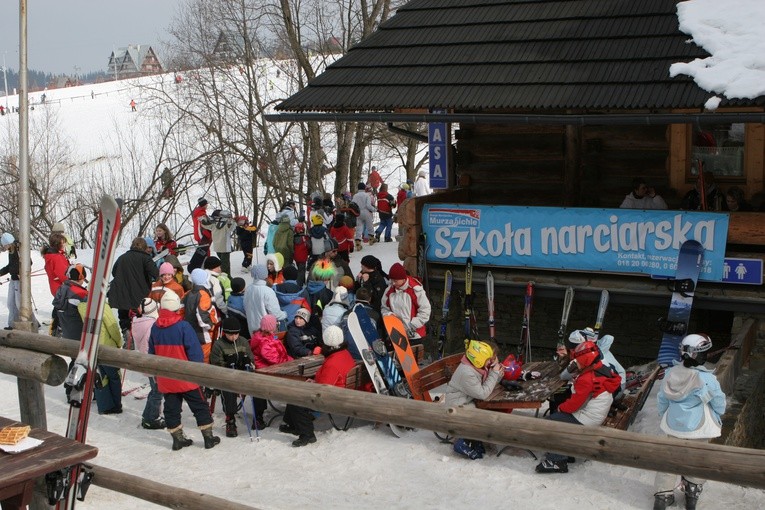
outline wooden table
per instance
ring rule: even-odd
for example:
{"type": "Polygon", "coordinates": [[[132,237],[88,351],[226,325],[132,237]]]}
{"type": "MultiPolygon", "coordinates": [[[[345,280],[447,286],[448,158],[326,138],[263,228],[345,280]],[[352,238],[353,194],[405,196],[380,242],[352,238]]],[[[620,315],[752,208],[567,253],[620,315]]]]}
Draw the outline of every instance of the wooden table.
{"type": "Polygon", "coordinates": [[[256,369],[255,373],[283,377],[298,380],[304,380],[308,378],[313,378],[318,370],[324,362],[324,356],[320,354],[318,355],[312,355],[295,359],[291,361],[256,369]]]}
{"type": "MultiPolygon", "coordinates": [[[[3,510],[14,509],[24,509],[30,504],[35,481],[46,474],[69,466],[78,464],[95,457],[99,450],[95,447],[80,443],[56,434],[40,429],[33,429],[30,434],[31,437],[44,440],[43,444],[33,449],[13,455],[0,451],[0,502],[3,510]]],[[[0,417],[0,428],[19,424],[19,422],[0,417]]]]}
{"type": "Polygon", "coordinates": [[[559,378],[559,364],[554,361],[544,361],[542,362],[531,362],[523,365],[523,370],[540,372],[541,378],[528,381],[517,381],[524,389],[517,391],[508,391],[499,384],[489,397],[485,400],[475,402],[477,408],[504,411],[520,408],[534,408],[539,409],[545,400],[568,383],[559,378]]]}

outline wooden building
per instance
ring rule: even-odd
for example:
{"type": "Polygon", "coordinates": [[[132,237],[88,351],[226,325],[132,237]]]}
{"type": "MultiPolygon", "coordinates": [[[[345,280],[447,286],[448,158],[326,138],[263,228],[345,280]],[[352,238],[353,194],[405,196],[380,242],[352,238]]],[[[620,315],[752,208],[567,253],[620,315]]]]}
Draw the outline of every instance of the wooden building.
{"type": "MultiPolygon", "coordinates": [[[[695,185],[697,160],[713,171],[722,190],[736,184],[759,208],[765,177],[765,97],[744,100],[723,98],[715,112],[705,111],[705,103],[715,95],[698,87],[688,75],[669,76],[671,64],[710,56],[679,30],[676,0],[413,0],[299,92],[280,104],[272,120],[415,122],[443,122],[450,123],[453,135],[448,189],[409,203],[399,215],[411,225],[399,250],[410,271],[416,271],[417,242],[423,205],[434,202],[566,207],[618,208],[636,176],[646,178],[673,209],[679,208],[681,197],[695,185]]],[[[509,268],[499,272],[499,285],[509,294],[518,296],[526,281],[534,278],[543,294],[559,300],[566,285],[575,285],[593,300],[601,288],[616,289],[616,303],[666,307],[668,295],[664,283],[634,276],[509,268]]],[[[700,308],[761,313],[765,308],[760,288],[704,283],[705,295],[697,298],[700,308]]],[[[765,213],[730,213],[728,256],[745,250],[750,257],[765,257],[765,213]]],[[[434,263],[428,272],[435,287],[446,267],[434,263]]]]}
{"type": "Polygon", "coordinates": [[[108,64],[108,73],[116,79],[123,79],[158,74],[164,72],[163,67],[157,55],[152,47],[148,45],[129,45],[111,53],[108,64]]]}

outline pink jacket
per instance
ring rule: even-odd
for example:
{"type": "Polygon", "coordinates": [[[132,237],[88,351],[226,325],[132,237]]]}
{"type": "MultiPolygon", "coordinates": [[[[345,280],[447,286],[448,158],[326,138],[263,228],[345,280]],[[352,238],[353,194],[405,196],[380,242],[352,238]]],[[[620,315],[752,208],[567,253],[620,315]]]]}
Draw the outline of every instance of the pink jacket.
{"type": "Polygon", "coordinates": [[[253,333],[250,342],[250,347],[252,351],[256,369],[293,360],[293,358],[287,354],[286,348],[281,341],[272,334],[258,330],[253,333]]]}

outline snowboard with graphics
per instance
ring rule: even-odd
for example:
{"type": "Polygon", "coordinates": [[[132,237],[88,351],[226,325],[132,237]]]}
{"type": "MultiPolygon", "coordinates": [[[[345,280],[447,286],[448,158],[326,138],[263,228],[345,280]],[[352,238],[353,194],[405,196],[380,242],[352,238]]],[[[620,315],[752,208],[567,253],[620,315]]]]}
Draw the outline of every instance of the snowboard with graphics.
{"type": "MultiPolygon", "coordinates": [[[[405,378],[411,389],[413,377],[419,370],[419,368],[408,338],[405,327],[402,321],[394,315],[387,315],[383,317],[385,328],[391,342],[405,378]]],[[[432,401],[427,392],[424,395],[426,401],[432,401]]]]}
{"type": "Polygon", "coordinates": [[[697,283],[702,267],[704,252],[702,245],[698,241],[688,240],[683,243],[679,252],[675,277],[671,282],[672,296],[669,310],[665,324],[663,337],[659,351],[658,362],[663,367],[671,366],[675,360],[680,360],[679,345],[686,333],[691,313],[694,295],[697,283]]]}
{"type": "Polygon", "coordinates": [[[390,394],[377,364],[376,356],[371,347],[364,332],[359,319],[359,313],[367,314],[361,305],[356,305],[352,311],[347,315],[347,327],[352,341],[360,354],[365,367],[368,372],[377,393],[385,395],[390,394]]]}

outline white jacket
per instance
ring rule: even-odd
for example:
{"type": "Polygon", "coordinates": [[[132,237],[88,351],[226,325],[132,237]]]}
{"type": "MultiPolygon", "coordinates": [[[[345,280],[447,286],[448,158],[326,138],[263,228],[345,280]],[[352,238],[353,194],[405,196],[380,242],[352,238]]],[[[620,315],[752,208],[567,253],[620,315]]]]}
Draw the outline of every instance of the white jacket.
{"type": "Polygon", "coordinates": [[[265,281],[259,280],[254,282],[246,288],[244,298],[244,307],[247,318],[248,328],[251,334],[260,328],[260,324],[262,317],[268,314],[274,315],[278,321],[285,320],[287,316],[285,312],[280,308],[278,299],[273,289],[267,286],[265,281]]]}

